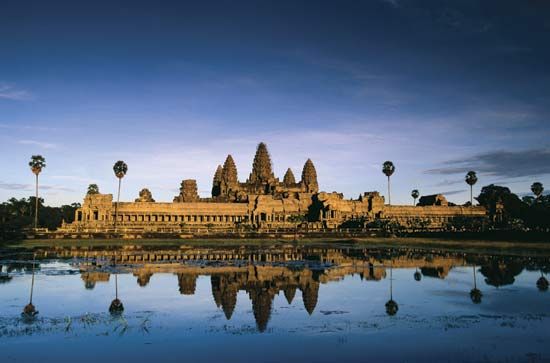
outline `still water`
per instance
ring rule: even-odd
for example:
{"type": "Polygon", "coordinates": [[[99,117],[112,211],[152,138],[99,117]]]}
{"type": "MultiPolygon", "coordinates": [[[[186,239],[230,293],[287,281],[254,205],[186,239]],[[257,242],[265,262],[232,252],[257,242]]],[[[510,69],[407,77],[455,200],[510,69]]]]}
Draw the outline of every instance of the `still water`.
{"type": "Polygon", "coordinates": [[[210,247],[144,248],[137,246],[106,248],[41,249],[30,252],[6,252],[0,256],[0,362],[94,362],[98,361],[281,362],[445,361],[454,362],[550,362],[550,295],[542,278],[550,269],[548,257],[499,255],[403,249],[280,245],[269,247],[210,247]],[[30,299],[32,285],[32,305],[39,312],[33,316],[21,316],[30,299]],[[118,297],[124,309],[110,309],[112,301],[118,297]]]}

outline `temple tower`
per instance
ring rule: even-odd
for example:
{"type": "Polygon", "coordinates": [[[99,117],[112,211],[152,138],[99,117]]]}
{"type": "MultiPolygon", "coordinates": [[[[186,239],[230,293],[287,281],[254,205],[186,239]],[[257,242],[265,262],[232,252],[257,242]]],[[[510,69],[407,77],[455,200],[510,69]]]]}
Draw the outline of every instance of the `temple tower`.
{"type": "Polygon", "coordinates": [[[238,182],[237,169],[234,161],[231,155],[228,155],[225,161],[223,166],[220,187],[220,193],[223,195],[227,195],[229,192],[238,190],[238,182]]]}
{"type": "Polygon", "coordinates": [[[258,146],[254,159],[253,164],[252,172],[250,175],[248,182],[251,184],[259,184],[270,183],[274,179],[274,175],[272,169],[272,165],[270,157],[265,143],[261,142],[258,146]]]}
{"type": "Polygon", "coordinates": [[[291,169],[289,168],[288,168],[284,176],[283,181],[284,186],[289,187],[293,186],[296,183],[294,175],[291,169]]]}
{"type": "Polygon", "coordinates": [[[186,180],[182,180],[180,188],[180,194],[174,198],[174,202],[195,202],[199,200],[196,180],[192,179],[188,179],[186,180]]]}
{"type": "Polygon", "coordinates": [[[221,165],[218,165],[218,166],[214,175],[213,180],[212,193],[212,197],[216,197],[220,195],[221,193],[221,185],[222,179],[223,169],[221,165]]]}
{"type": "Polygon", "coordinates": [[[301,182],[306,192],[311,193],[317,193],[319,189],[316,170],[312,161],[309,158],[304,165],[302,173],[302,178],[301,182]]]}

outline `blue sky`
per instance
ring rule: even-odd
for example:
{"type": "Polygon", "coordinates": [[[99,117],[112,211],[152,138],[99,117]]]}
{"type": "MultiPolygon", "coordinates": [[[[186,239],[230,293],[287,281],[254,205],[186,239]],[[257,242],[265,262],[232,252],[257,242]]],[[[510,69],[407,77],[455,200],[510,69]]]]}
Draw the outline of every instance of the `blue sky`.
{"type": "Polygon", "coordinates": [[[43,154],[48,164],[41,176],[42,194],[50,206],[82,200],[88,183],[98,183],[101,191],[112,194],[117,189],[111,165],[118,159],[125,160],[129,167],[122,194],[123,201],[135,198],[142,187],[148,187],[158,201],[172,201],[182,179],[196,178],[203,197],[209,194],[213,173],[229,152],[235,157],[241,182],[248,176],[257,143],[267,142],[277,175],[281,178],[289,166],[298,178],[308,156],[315,162],[322,191],[343,191],[346,197],[356,197],[363,191],[378,190],[385,194],[386,186],[381,164],[391,159],[398,169],[392,178],[393,203],[411,203],[410,190],[417,187],[423,194],[446,193],[449,200],[460,203],[470,198],[463,174],[470,169],[479,171],[479,187],[492,183],[504,184],[520,195],[528,193],[531,182],[542,181],[550,190],[550,4],[545,1],[443,1],[383,0],[323,2],[299,1],[260,1],[142,2],[7,1],[3,1],[0,23],[0,200],[33,194],[33,176],[26,165],[31,154],[43,154]]]}

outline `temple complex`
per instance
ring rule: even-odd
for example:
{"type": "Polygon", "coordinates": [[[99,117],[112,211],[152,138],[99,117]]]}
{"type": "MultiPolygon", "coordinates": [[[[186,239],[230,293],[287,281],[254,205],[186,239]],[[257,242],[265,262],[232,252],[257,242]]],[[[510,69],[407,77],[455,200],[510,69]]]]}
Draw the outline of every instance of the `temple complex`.
{"type": "MultiPolygon", "coordinates": [[[[222,165],[218,165],[214,173],[210,198],[199,197],[196,180],[188,179],[182,181],[179,194],[174,197],[172,202],[156,202],[150,190],[142,189],[134,202],[119,202],[117,210],[117,227],[122,231],[142,232],[167,231],[175,232],[202,227],[211,230],[228,230],[243,229],[260,231],[267,229],[292,229],[300,222],[308,231],[346,228],[364,228],[376,221],[393,221],[405,227],[412,227],[420,223],[426,229],[442,228],[453,219],[485,219],[486,211],[483,207],[455,206],[448,203],[443,195],[423,196],[417,206],[398,206],[385,204],[385,198],[375,191],[365,192],[356,199],[345,199],[342,193],[320,191],[316,169],[311,158],[305,161],[300,178],[297,182],[293,171],[288,167],[282,181],[274,175],[270,154],[265,143],[259,143],[253,160],[251,172],[245,182],[240,182],[236,164],[229,154],[222,165]]],[[[76,233],[85,231],[106,232],[113,230],[115,218],[115,203],[111,194],[90,194],[85,196],[83,206],[77,210],[74,223],[61,225],[59,233],[76,233]]]]}

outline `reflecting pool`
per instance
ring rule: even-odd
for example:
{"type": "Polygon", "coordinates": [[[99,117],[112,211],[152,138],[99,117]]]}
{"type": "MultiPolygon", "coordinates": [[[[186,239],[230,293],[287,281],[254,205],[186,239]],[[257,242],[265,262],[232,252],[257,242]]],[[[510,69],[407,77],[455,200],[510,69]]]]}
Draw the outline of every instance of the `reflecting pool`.
{"type": "Polygon", "coordinates": [[[183,246],[179,247],[57,248],[18,252],[11,251],[0,254],[0,362],[126,361],[257,362],[413,361],[488,362],[550,362],[550,295],[546,278],[550,265],[549,257],[493,255],[433,250],[313,246],[287,245],[254,248],[241,246],[213,247],[183,246]]]}

